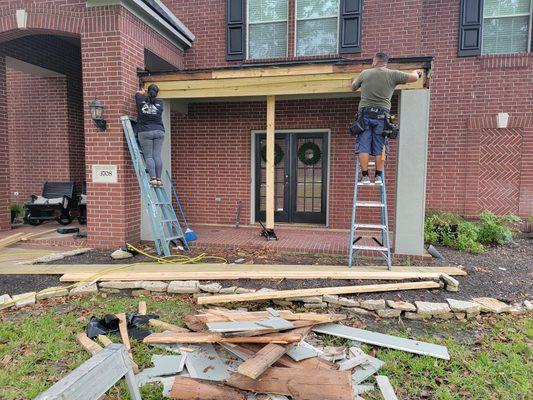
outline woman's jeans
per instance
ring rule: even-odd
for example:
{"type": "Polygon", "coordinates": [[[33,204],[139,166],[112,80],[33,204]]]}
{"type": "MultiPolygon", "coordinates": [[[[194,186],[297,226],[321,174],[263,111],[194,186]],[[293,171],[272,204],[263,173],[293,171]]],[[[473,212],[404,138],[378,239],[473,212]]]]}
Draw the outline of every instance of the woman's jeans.
{"type": "Polygon", "coordinates": [[[165,132],[160,130],[156,130],[152,131],[138,132],[138,138],[144,157],[150,177],[153,178],[161,179],[162,171],[162,160],[161,155],[165,132]]]}

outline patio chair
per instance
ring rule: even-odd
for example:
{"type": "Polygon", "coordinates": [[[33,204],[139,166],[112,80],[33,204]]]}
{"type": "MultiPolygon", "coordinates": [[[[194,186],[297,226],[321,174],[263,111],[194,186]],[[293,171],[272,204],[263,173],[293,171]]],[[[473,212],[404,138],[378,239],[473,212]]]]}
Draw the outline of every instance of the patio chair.
{"type": "Polygon", "coordinates": [[[45,182],[41,196],[32,195],[30,202],[24,204],[26,210],[24,220],[29,224],[34,226],[39,225],[48,220],[55,220],[62,225],[67,225],[72,222],[71,211],[73,206],[74,186],[74,182],[45,182]]]}
{"type": "Polygon", "coordinates": [[[81,225],[85,225],[87,222],[87,196],[86,183],[85,180],[82,184],[82,188],[81,192],[78,197],[78,220],[81,225]]]}

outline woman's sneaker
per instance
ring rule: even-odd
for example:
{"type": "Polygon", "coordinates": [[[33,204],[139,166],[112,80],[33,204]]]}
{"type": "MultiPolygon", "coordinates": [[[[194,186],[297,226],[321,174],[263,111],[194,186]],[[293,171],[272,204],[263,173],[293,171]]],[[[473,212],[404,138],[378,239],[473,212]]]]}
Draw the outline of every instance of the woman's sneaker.
{"type": "Polygon", "coordinates": [[[361,183],[364,184],[369,184],[371,183],[370,179],[368,175],[364,175],[366,176],[362,176],[361,183]]]}

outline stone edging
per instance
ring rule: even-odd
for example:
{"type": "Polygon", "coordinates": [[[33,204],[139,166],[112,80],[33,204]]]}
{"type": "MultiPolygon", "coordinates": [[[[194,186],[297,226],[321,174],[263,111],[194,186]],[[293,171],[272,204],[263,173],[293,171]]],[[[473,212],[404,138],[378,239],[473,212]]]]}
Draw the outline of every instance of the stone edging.
{"type": "MultiPolygon", "coordinates": [[[[487,297],[471,299],[467,301],[448,298],[446,303],[438,303],[418,301],[409,302],[379,299],[359,300],[333,295],[325,295],[300,298],[293,298],[281,300],[272,300],[275,304],[284,307],[302,304],[304,308],[311,310],[340,310],[352,315],[365,315],[383,318],[395,318],[402,317],[407,319],[424,320],[433,318],[438,319],[451,319],[455,318],[461,320],[474,318],[481,313],[489,313],[498,314],[502,313],[519,314],[533,310],[533,303],[527,300],[522,303],[506,303],[496,299],[487,297]]],[[[80,284],[69,291],[63,287],[57,287],[46,289],[38,293],[33,292],[10,296],[6,294],[0,296],[0,310],[11,307],[19,308],[47,298],[66,296],[81,296],[94,295],[100,292],[104,295],[123,291],[127,291],[134,296],[148,295],[152,293],[189,294],[196,298],[216,294],[233,294],[269,291],[273,289],[265,288],[257,290],[238,287],[223,287],[219,282],[209,283],[202,283],[198,281],[115,281],[89,285],[80,284]]]]}

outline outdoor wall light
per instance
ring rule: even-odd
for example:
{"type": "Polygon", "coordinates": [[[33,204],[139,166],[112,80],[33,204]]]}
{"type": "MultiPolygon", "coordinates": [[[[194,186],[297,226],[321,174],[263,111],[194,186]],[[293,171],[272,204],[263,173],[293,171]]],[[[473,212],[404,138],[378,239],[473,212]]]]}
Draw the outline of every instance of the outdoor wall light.
{"type": "Polygon", "coordinates": [[[102,102],[96,98],[89,103],[92,119],[94,123],[100,131],[105,131],[107,127],[107,123],[103,116],[104,112],[104,107],[102,102]]]}

